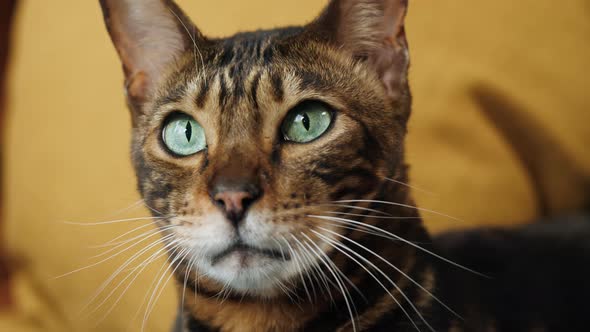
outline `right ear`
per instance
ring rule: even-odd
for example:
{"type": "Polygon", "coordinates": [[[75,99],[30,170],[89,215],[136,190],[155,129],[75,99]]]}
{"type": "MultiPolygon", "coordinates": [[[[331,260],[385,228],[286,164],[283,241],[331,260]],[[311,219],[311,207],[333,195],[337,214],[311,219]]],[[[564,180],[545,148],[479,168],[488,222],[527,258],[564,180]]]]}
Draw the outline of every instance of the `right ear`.
{"type": "Polygon", "coordinates": [[[170,0],[100,0],[106,26],[115,47],[122,62],[125,78],[125,85],[129,102],[133,105],[140,105],[154,92],[168,65],[172,63],[185,52],[194,48],[198,48],[197,44],[205,40],[198,30],[174,2],[170,0]]]}

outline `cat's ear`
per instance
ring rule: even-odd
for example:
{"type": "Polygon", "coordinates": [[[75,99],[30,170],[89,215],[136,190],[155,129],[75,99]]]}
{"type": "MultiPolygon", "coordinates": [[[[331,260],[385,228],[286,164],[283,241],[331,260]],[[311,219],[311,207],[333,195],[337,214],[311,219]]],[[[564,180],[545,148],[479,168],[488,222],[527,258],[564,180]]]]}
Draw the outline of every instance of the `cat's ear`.
{"type": "Polygon", "coordinates": [[[319,17],[308,26],[323,38],[351,52],[356,57],[367,61],[377,72],[390,96],[394,97],[398,95],[406,83],[409,63],[409,55],[404,26],[408,0],[332,0],[319,17]]]}
{"type": "Polygon", "coordinates": [[[192,50],[196,43],[202,42],[204,38],[192,23],[173,1],[169,0],[100,0],[106,26],[115,47],[122,62],[126,82],[127,94],[131,102],[135,104],[143,102],[156,87],[168,65],[188,50],[192,50]]]}

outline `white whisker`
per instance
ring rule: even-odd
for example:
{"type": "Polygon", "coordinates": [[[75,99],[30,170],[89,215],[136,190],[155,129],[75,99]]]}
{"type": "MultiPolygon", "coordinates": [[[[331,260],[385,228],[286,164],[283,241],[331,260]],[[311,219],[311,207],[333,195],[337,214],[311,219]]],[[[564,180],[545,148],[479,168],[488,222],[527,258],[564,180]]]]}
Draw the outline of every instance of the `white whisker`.
{"type": "MultiPolygon", "coordinates": [[[[357,260],[339,248],[337,248],[341,246],[350,251],[358,257],[363,259],[369,263],[372,267],[383,275],[405,298],[405,294],[401,290],[397,284],[391,280],[388,276],[377,267],[373,264],[360,255],[353,251],[349,248],[336,241],[332,240],[317,232],[313,230],[312,231],[326,242],[332,245],[336,249],[363,268],[388,294],[405,314],[415,328],[420,332],[419,328],[406,310],[390,291],[380,280],[361,263],[357,260]]],[[[412,307],[413,306],[411,302],[406,298],[412,307]]],[[[416,309],[416,311],[420,316],[420,314],[416,309]]],[[[428,323],[426,323],[429,327],[428,323]]]]}
{"type": "Polygon", "coordinates": [[[126,236],[135,232],[141,229],[155,226],[151,223],[147,223],[147,224],[139,226],[120,235],[104,243],[103,244],[90,246],[90,248],[102,248],[120,244],[123,242],[119,241],[118,241],[126,236]]]}
{"type": "Polygon", "coordinates": [[[435,193],[421,188],[416,186],[405,183],[401,181],[396,180],[391,178],[386,177],[382,177],[386,180],[395,183],[399,184],[412,189],[418,191],[428,194],[433,195],[439,195],[435,193]]]}
{"type": "Polygon", "coordinates": [[[390,232],[384,230],[380,228],[364,223],[342,218],[334,217],[323,216],[313,215],[307,215],[307,217],[316,218],[325,220],[329,220],[338,222],[355,224],[360,225],[382,232],[395,238],[415,248],[452,265],[467,271],[486,278],[490,278],[489,277],[481,273],[466,267],[462,265],[452,261],[429,250],[422,247],[412,242],[390,232]]]}
{"type": "Polygon", "coordinates": [[[441,216],[460,222],[465,222],[458,218],[442,213],[432,210],[418,207],[407,204],[393,202],[378,200],[359,199],[361,200],[344,200],[334,201],[337,203],[373,203],[390,205],[408,208],[441,216]]]}
{"type": "Polygon", "coordinates": [[[74,270],[58,276],[53,279],[57,279],[79,272],[88,269],[103,263],[115,257],[116,257],[130,249],[136,246],[147,239],[159,233],[154,233],[150,235],[133,244],[118,252],[104,259],[92,264],[74,270]]]}
{"type": "Polygon", "coordinates": [[[112,244],[115,246],[107,250],[102,253],[89,257],[92,258],[97,258],[101,257],[118,249],[119,248],[124,246],[129,243],[142,238],[147,238],[153,236],[154,234],[158,234],[163,230],[167,230],[172,228],[179,227],[174,225],[171,225],[164,227],[161,229],[153,229],[136,236],[127,240],[121,242],[117,244],[112,244]]]}
{"type": "Polygon", "coordinates": [[[291,233],[291,237],[296,241],[300,248],[302,253],[306,256],[306,260],[309,262],[309,266],[311,266],[314,272],[314,276],[318,282],[318,286],[320,286],[320,280],[324,286],[323,293],[327,293],[330,299],[331,303],[335,305],[335,301],[331,293],[330,285],[337,289],[337,287],[325,274],[323,270],[317,264],[309,250],[303,244],[299,239],[292,234],[291,233]]]}
{"type": "Polygon", "coordinates": [[[105,312],[99,322],[105,319],[114,309],[123,297],[134,282],[141,274],[150,264],[163,256],[167,254],[167,246],[159,250],[151,255],[143,262],[139,264],[116,286],[113,289],[90,313],[97,311],[101,306],[103,306],[119,287],[121,287],[127,279],[133,275],[134,276],[116,299],[109,309],[105,312]]]}
{"type": "Polygon", "coordinates": [[[386,216],[392,216],[391,214],[381,211],[374,209],[359,206],[353,205],[340,204],[330,203],[325,203],[321,204],[315,204],[315,206],[326,206],[339,207],[352,209],[356,209],[358,210],[371,212],[386,216]]]}
{"type": "MultiPolygon", "coordinates": [[[[354,304],[350,295],[343,285],[340,279],[327,262],[323,259],[321,255],[317,253],[314,249],[309,246],[309,242],[316,247],[320,253],[324,254],[325,258],[329,260],[329,259],[317,245],[304,233],[299,233],[303,236],[306,237],[308,241],[305,241],[305,243],[316,256],[323,262],[327,269],[332,275],[337,284],[342,294],[349,313],[352,325],[353,331],[357,332],[355,316],[352,308],[354,304]],[[348,301],[350,297],[350,302],[348,301]]],[[[356,313],[356,308],[354,310],[356,313]]]]}
{"type": "Polygon", "coordinates": [[[362,214],[349,213],[333,211],[325,211],[322,213],[352,216],[356,216],[368,218],[381,219],[392,219],[397,220],[416,219],[422,219],[419,217],[406,217],[386,216],[377,216],[362,214]]]}
{"type": "MultiPolygon", "coordinates": [[[[302,285],[311,304],[313,302],[312,299],[311,295],[308,289],[303,273],[303,268],[299,261],[299,257],[298,256],[295,252],[292,247],[284,237],[285,236],[281,236],[281,238],[287,245],[291,257],[294,261],[296,265],[301,279],[302,285]]],[[[284,253],[283,256],[283,260],[285,260],[285,258],[284,253]]],[[[282,250],[282,246],[281,248],[281,254],[282,252],[283,254],[282,250]]]]}
{"type": "Polygon", "coordinates": [[[459,319],[463,319],[461,316],[449,307],[437,297],[429,291],[403,271],[380,255],[359,243],[349,238],[327,229],[322,227],[318,227],[318,228],[330,233],[345,240],[350,242],[368,252],[391,267],[406,278],[423,291],[430,296],[437,302],[454,315],[459,319]]]}
{"type": "Polygon", "coordinates": [[[103,225],[119,223],[135,221],[147,221],[145,222],[161,219],[166,219],[166,217],[137,217],[135,218],[131,218],[112,220],[108,221],[96,222],[76,222],[64,221],[63,223],[71,225],[86,226],[92,226],[103,225]]]}
{"type": "Polygon", "coordinates": [[[165,287],[176,271],[182,262],[183,259],[190,253],[190,249],[185,248],[178,253],[173,259],[170,263],[168,267],[164,272],[160,278],[154,289],[146,307],[146,311],[143,319],[141,331],[144,331],[145,327],[150,316],[154,308],[157,301],[161,295],[165,287]],[[166,273],[176,262],[176,265],[172,271],[166,279],[160,289],[160,285],[166,273]],[[158,292],[158,288],[161,290],[158,292]]]}
{"type": "MultiPolygon", "coordinates": [[[[85,310],[89,306],[93,303],[96,299],[121,272],[129,265],[151,249],[164,242],[173,236],[171,235],[154,241],[150,244],[140,250],[129,258],[110,275],[99,287],[95,292],[95,294],[87,301],[86,305],[82,306],[81,312],[85,310]]],[[[159,250],[168,248],[166,247],[159,250]]]]}

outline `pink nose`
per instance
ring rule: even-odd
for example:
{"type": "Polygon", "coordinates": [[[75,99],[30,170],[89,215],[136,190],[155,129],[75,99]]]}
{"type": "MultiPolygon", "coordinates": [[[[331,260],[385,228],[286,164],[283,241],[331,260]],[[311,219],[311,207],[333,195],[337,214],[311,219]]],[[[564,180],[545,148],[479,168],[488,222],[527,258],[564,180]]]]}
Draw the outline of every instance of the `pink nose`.
{"type": "Polygon", "coordinates": [[[257,197],[253,194],[249,192],[245,191],[223,191],[215,194],[213,198],[215,202],[224,213],[229,220],[236,226],[238,225],[243,218],[247,210],[257,197]]]}

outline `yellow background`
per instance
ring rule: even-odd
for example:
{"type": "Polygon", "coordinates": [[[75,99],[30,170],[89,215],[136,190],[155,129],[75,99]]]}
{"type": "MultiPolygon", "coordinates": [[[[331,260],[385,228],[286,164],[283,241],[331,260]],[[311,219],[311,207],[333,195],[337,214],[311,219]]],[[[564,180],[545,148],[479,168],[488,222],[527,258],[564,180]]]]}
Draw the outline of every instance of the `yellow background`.
{"type": "MultiPolygon", "coordinates": [[[[119,305],[97,328],[91,328],[101,316],[99,312],[88,317],[79,314],[81,307],[105,279],[123,260],[118,258],[70,276],[54,280],[56,276],[94,262],[88,258],[101,251],[89,246],[102,243],[143,222],[94,226],[74,226],[63,221],[87,222],[149,215],[140,208],[121,213],[115,213],[139,200],[128,154],[130,120],[124,102],[120,64],[103,24],[98,1],[55,1],[22,1],[18,12],[10,71],[6,167],[5,174],[7,245],[23,262],[23,269],[17,276],[18,312],[8,315],[12,321],[0,319],[0,330],[14,330],[14,319],[31,330],[121,331],[128,327],[138,331],[143,313],[132,320],[163,259],[139,277],[119,305]]],[[[539,121],[544,131],[555,137],[563,151],[584,174],[590,174],[590,113],[588,68],[590,64],[590,6],[586,0],[559,2],[546,0],[452,1],[411,1],[407,28],[412,56],[411,80],[415,101],[409,136],[407,156],[411,166],[412,183],[430,192],[416,191],[419,206],[462,218],[458,221],[427,213],[424,218],[433,231],[484,224],[514,224],[534,219],[538,214],[533,186],[509,145],[482,114],[471,93],[474,87],[484,86],[499,91],[539,121]]],[[[177,1],[206,35],[223,36],[237,31],[304,23],[312,19],[326,1],[307,0],[287,1],[249,0],[185,1],[177,1]]],[[[169,284],[147,325],[147,331],[167,331],[176,307],[174,288],[169,284]]]]}

